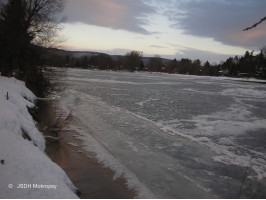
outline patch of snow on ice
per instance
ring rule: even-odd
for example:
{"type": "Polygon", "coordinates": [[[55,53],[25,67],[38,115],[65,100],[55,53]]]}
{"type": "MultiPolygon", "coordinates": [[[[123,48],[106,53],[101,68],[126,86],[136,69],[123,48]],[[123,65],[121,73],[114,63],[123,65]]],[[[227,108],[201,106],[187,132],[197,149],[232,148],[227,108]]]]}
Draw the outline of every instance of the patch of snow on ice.
{"type": "Polygon", "coordinates": [[[258,179],[266,178],[266,159],[265,155],[261,156],[259,152],[245,148],[245,146],[241,146],[237,144],[234,140],[238,137],[240,137],[250,131],[258,130],[262,129],[266,129],[266,119],[259,119],[253,116],[252,114],[246,107],[238,105],[233,105],[226,110],[214,113],[210,115],[200,115],[193,118],[195,120],[197,128],[193,133],[194,139],[195,140],[202,143],[201,138],[207,136],[208,138],[204,144],[215,152],[219,154],[219,156],[213,157],[215,161],[223,162],[229,164],[234,164],[246,167],[252,168],[257,174],[258,179]],[[259,158],[263,157],[263,159],[259,158]]]}
{"type": "Polygon", "coordinates": [[[106,79],[97,79],[81,78],[67,77],[66,80],[71,81],[77,81],[92,82],[104,83],[119,84],[127,84],[140,85],[137,83],[125,81],[121,81],[106,79]]]}
{"type": "Polygon", "coordinates": [[[254,97],[264,99],[266,98],[266,91],[262,90],[251,89],[247,88],[229,88],[231,89],[227,89],[221,92],[221,94],[226,96],[231,95],[229,96],[244,97],[254,97]]]}
{"type": "Polygon", "coordinates": [[[138,105],[142,107],[145,106],[143,105],[151,101],[157,101],[160,99],[156,99],[150,98],[149,99],[136,103],[138,105]]]}
{"type": "Polygon", "coordinates": [[[78,144],[73,142],[70,142],[66,144],[76,147],[80,147],[79,146],[78,144]]]}

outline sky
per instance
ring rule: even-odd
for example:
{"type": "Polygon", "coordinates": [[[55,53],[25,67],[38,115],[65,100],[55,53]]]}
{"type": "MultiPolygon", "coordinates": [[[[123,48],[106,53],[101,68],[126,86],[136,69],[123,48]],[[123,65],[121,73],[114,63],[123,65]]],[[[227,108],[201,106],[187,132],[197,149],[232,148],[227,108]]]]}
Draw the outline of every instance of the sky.
{"type": "Polygon", "coordinates": [[[255,28],[248,31],[241,31],[246,28],[253,25],[266,15],[266,0],[160,0],[67,0],[63,14],[66,18],[63,24],[63,28],[60,34],[66,39],[62,46],[68,50],[94,51],[107,53],[113,55],[123,55],[133,50],[143,52],[143,56],[159,56],[172,59],[177,58],[199,59],[203,61],[219,62],[231,56],[242,55],[248,50],[257,52],[266,45],[266,20],[255,28]]]}

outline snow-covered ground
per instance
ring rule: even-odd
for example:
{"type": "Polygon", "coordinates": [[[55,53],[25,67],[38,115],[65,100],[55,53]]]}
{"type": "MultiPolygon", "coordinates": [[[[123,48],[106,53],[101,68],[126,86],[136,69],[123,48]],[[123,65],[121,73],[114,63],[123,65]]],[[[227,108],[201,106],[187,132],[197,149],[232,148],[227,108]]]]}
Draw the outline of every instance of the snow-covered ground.
{"type": "Polygon", "coordinates": [[[63,170],[49,159],[44,152],[45,148],[45,140],[42,134],[38,130],[35,125],[35,123],[28,111],[27,107],[34,107],[33,103],[36,98],[32,92],[26,88],[24,83],[14,78],[9,78],[0,76],[0,161],[0,198],[29,198],[27,199],[36,198],[77,198],[74,192],[76,189],[63,170]]]}
{"type": "Polygon", "coordinates": [[[138,73],[94,71],[75,69],[68,69],[66,75],[58,81],[65,87],[59,94],[61,108],[74,118],[68,129],[84,142],[83,149],[94,152],[99,160],[116,171],[115,178],[122,175],[126,177],[129,187],[134,187],[139,193],[139,197],[178,198],[213,198],[217,197],[230,198],[237,198],[241,189],[242,197],[254,197],[261,181],[264,193],[260,193],[261,197],[265,197],[266,159],[266,106],[265,102],[266,94],[266,85],[252,82],[245,82],[241,79],[235,79],[178,75],[146,73],[138,73]],[[247,171],[249,179],[242,182],[247,171]]]}

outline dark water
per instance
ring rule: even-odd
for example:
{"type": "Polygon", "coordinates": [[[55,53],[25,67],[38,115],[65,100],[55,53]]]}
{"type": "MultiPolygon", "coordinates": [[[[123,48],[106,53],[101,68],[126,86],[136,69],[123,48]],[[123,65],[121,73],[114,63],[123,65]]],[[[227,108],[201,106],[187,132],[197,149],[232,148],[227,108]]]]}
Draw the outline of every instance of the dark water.
{"type": "MultiPolygon", "coordinates": [[[[93,154],[84,151],[78,146],[82,146],[82,142],[74,137],[79,133],[72,131],[63,131],[67,127],[67,124],[57,133],[60,139],[59,141],[46,139],[46,154],[50,157],[52,161],[59,165],[63,169],[74,184],[78,188],[79,192],[78,194],[81,199],[131,199],[136,196],[136,192],[132,189],[131,190],[127,188],[126,181],[122,177],[116,180],[113,179],[114,173],[111,169],[105,167],[97,161],[93,154]],[[80,145],[76,146],[69,145],[74,142],[80,145]]],[[[37,102],[38,109],[38,114],[40,121],[39,128],[43,130],[47,130],[47,126],[51,128],[55,125],[58,118],[58,114],[59,110],[57,105],[58,101],[51,100],[45,101],[41,100],[37,102]]],[[[63,121],[66,116],[63,116],[62,119],[63,121]]],[[[54,136],[54,134],[47,134],[54,136]]]]}

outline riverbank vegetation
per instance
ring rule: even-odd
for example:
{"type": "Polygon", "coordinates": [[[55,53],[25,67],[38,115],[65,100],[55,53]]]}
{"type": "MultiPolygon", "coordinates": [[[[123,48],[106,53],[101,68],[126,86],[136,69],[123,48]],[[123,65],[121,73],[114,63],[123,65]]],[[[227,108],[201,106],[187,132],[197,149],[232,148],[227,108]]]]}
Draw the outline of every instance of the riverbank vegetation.
{"type": "Polygon", "coordinates": [[[246,77],[252,77],[262,79],[266,79],[266,48],[262,48],[260,52],[256,56],[254,51],[250,52],[248,51],[242,56],[229,57],[226,61],[221,61],[219,64],[215,63],[210,63],[209,61],[203,62],[200,59],[192,60],[188,58],[183,58],[179,60],[175,59],[171,60],[163,58],[159,56],[149,57],[143,57],[143,52],[133,51],[129,52],[125,55],[109,55],[104,53],[90,52],[81,52],[67,51],[58,49],[50,48],[46,58],[43,62],[44,65],[58,67],[92,69],[121,71],[141,71],[160,72],[182,74],[212,76],[246,77]]]}
{"type": "Polygon", "coordinates": [[[64,0],[57,0],[53,1],[49,0],[10,0],[6,1],[1,1],[0,6],[0,70],[2,76],[14,76],[19,79],[25,81],[27,87],[33,91],[38,97],[44,97],[51,86],[48,79],[44,76],[43,72],[45,68],[41,63],[41,62],[45,57],[47,47],[52,47],[58,43],[57,31],[60,27],[60,20],[58,20],[57,15],[63,10],[64,4],[64,0]]]}

